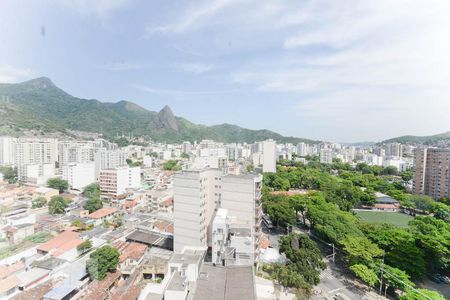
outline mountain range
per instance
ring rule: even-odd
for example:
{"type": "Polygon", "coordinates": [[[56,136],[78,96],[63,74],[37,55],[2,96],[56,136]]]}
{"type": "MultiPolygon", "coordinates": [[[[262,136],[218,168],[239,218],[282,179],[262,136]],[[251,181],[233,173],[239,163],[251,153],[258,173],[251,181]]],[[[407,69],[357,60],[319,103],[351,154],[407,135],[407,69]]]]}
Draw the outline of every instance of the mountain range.
{"type": "Polygon", "coordinates": [[[449,131],[447,132],[446,132],[434,135],[426,136],[421,136],[407,135],[393,138],[383,141],[383,143],[389,143],[396,142],[404,144],[419,144],[430,145],[449,144],[450,142],[450,131],[449,131]]]}
{"type": "Polygon", "coordinates": [[[271,138],[279,142],[287,142],[296,143],[300,142],[317,143],[317,141],[292,137],[286,137],[269,130],[252,130],[229,124],[224,124],[209,126],[195,124],[181,117],[174,116],[170,107],[166,106],[159,112],[150,111],[132,102],[122,101],[115,103],[107,103],[92,99],[83,99],[72,96],[56,86],[49,78],[41,77],[26,82],[11,84],[0,84],[0,134],[10,134],[19,135],[28,130],[38,131],[44,134],[52,132],[58,132],[65,133],[68,129],[81,131],[101,133],[105,138],[112,138],[123,135],[144,136],[163,142],[198,141],[204,139],[210,139],[225,142],[245,142],[250,143],[271,138]]]}

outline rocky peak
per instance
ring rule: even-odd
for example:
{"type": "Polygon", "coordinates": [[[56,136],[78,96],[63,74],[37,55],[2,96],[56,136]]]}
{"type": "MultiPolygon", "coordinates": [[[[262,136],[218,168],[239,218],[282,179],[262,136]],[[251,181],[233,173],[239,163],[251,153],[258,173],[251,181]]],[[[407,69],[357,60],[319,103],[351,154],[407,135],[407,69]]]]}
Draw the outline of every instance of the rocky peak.
{"type": "Polygon", "coordinates": [[[43,89],[51,87],[55,87],[54,83],[52,82],[50,78],[46,77],[40,77],[28,81],[24,83],[26,83],[29,84],[37,88],[39,88],[43,89]]]}
{"type": "Polygon", "coordinates": [[[158,129],[171,129],[178,132],[179,128],[178,123],[171,109],[167,104],[157,115],[156,122],[158,129]]]}

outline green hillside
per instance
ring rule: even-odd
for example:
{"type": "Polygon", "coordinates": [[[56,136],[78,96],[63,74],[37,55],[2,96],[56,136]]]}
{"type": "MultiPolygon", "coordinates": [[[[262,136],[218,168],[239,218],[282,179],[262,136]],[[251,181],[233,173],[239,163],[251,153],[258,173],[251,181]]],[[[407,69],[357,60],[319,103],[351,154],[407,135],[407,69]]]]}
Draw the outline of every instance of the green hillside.
{"type": "Polygon", "coordinates": [[[450,142],[450,131],[444,133],[428,136],[416,136],[410,135],[402,136],[390,139],[383,141],[383,143],[389,143],[396,142],[404,144],[419,144],[432,145],[436,144],[440,142],[450,142]]]}
{"type": "Polygon", "coordinates": [[[42,77],[21,83],[13,84],[0,84],[0,134],[19,134],[25,130],[37,130],[45,133],[58,131],[63,132],[67,129],[101,133],[108,138],[131,133],[135,136],[147,136],[157,141],[170,142],[191,141],[205,139],[211,139],[226,142],[252,142],[271,138],[281,142],[290,142],[295,143],[303,141],[315,144],[315,141],[291,137],[286,137],[268,130],[251,130],[234,125],[226,124],[207,126],[195,124],[183,118],[175,117],[168,105],[159,112],[150,111],[132,102],[122,101],[115,103],[104,103],[97,100],[91,100],[78,98],[71,95],[54,85],[49,78],[42,77]]]}

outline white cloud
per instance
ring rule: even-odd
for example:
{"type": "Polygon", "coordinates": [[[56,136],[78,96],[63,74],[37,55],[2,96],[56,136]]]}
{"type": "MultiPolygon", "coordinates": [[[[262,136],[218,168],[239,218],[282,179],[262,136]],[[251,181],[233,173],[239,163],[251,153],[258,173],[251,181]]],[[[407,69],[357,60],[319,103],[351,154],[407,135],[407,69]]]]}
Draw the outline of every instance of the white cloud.
{"type": "Polygon", "coordinates": [[[175,68],[180,71],[183,72],[189,73],[200,74],[211,71],[214,67],[212,64],[200,63],[186,63],[182,64],[179,64],[175,65],[175,68]]]}
{"type": "Polygon", "coordinates": [[[28,68],[24,69],[19,68],[9,65],[0,65],[0,82],[3,83],[14,83],[29,79],[32,74],[32,70],[28,68]]]}

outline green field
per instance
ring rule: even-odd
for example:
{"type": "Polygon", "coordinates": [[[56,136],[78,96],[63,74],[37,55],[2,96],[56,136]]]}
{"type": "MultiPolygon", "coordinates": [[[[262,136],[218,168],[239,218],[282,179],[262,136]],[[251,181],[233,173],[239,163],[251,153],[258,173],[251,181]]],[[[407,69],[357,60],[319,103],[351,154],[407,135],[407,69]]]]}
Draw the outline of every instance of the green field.
{"type": "Polygon", "coordinates": [[[408,222],[414,218],[406,214],[401,213],[397,212],[393,212],[371,211],[355,211],[356,214],[363,220],[367,222],[374,223],[387,223],[395,225],[401,227],[408,227],[408,222]]]}

